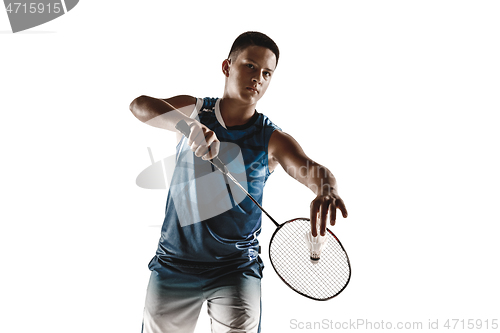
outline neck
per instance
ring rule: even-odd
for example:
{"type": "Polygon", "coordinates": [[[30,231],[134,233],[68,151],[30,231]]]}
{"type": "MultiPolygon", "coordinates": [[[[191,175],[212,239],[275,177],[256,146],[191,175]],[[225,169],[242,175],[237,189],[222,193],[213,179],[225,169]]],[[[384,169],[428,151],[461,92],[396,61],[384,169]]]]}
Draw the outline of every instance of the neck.
{"type": "Polygon", "coordinates": [[[219,104],[222,117],[226,126],[230,127],[243,125],[247,123],[251,119],[255,112],[255,108],[256,104],[251,104],[249,105],[243,104],[235,99],[223,97],[219,104]]]}

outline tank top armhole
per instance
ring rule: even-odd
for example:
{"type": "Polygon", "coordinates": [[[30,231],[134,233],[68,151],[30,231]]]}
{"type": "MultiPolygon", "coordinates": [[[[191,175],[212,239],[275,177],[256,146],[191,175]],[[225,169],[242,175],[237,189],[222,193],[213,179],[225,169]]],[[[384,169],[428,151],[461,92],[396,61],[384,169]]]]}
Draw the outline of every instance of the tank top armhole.
{"type": "Polygon", "coordinates": [[[276,130],[281,130],[279,127],[275,126],[273,126],[272,131],[268,138],[267,137],[266,148],[265,160],[266,176],[266,180],[267,182],[267,178],[276,170],[270,171],[269,168],[269,161],[268,157],[269,157],[268,151],[269,147],[269,143],[272,135],[276,130]]]}
{"type": "Polygon", "coordinates": [[[197,101],[196,102],[195,107],[193,111],[190,116],[190,118],[194,119],[197,116],[201,109],[204,103],[204,100],[201,98],[196,98],[197,101]]]}
{"type": "MultiPolygon", "coordinates": [[[[196,119],[202,107],[204,102],[202,98],[196,98],[195,108],[194,109],[189,117],[189,118],[194,119],[196,119]]],[[[185,140],[185,139],[183,136],[179,141],[176,146],[176,151],[178,156],[178,154],[182,145],[185,140]]]]}

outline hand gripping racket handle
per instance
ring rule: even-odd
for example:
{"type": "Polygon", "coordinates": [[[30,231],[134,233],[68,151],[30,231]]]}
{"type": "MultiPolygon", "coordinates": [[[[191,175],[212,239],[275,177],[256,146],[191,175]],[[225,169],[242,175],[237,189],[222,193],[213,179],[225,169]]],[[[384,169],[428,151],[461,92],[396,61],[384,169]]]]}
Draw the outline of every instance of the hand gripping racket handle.
{"type": "MultiPolygon", "coordinates": [[[[225,164],[217,157],[213,159],[208,161],[217,169],[223,174],[230,178],[232,182],[240,188],[259,208],[263,212],[267,215],[270,220],[274,223],[276,227],[279,227],[279,223],[274,220],[264,209],[253,197],[231,174],[228,170],[225,164]]],[[[189,137],[191,131],[189,126],[183,119],[176,124],[175,128],[181,132],[186,138],[189,137]]]]}
{"type": "MultiPolygon", "coordinates": [[[[189,137],[191,130],[188,124],[183,120],[181,120],[176,124],[175,128],[178,130],[187,138],[189,137]]],[[[226,175],[228,174],[228,171],[226,167],[222,161],[217,157],[208,161],[222,173],[226,175]]]]}

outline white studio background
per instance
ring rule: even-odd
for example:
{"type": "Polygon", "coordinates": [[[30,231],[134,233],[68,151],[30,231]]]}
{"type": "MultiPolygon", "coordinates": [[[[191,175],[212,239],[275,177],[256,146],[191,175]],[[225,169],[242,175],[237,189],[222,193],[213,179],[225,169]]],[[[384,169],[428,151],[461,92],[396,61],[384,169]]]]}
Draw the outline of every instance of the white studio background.
{"type": "MultiPolygon", "coordinates": [[[[302,2],[156,1],[109,2],[84,0],[63,17],[21,33],[11,34],[6,12],[0,12],[0,98],[3,117],[0,123],[1,149],[1,290],[1,332],[140,332],[145,293],[149,277],[147,265],[157,247],[167,191],[140,189],[135,183],[136,176],[151,163],[147,146],[157,161],[173,152],[174,135],[140,123],[128,110],[129,103],[140,94],[162,97],[184,94],[215,97],[222,95],[224,80],[219,67],[239,33],[253,29],[270,35],[280,47],[281,56],[274,79],[258,109],[299,141],[308,155],[329,168],[337,176],[340,192],[351,215],[345,220],[341,218],[333,229],[347,249],[353,268],[352,280],[344,292],[329,302],[315,302],[297,295],[278,280],[267,258],[267,245],[274,228],[265,217],[262,238],[264,263],[262,332],[295,332],[292,322],[346,321],[362,319],[374,322],[422,322],[425,330],[429,320],[498,318],[500,292],[498,266],[500,215],[496,208],[499,187],[498,126],[500,75],[500,4],[495,1],[317,1],[302,2]]],[[[279,170],[269,178],[263,206],[279,221],[307,215],[312,193],[279,170]]],[[[196,332],[209,332],[208,316],[203,311],[196,332]]]]}

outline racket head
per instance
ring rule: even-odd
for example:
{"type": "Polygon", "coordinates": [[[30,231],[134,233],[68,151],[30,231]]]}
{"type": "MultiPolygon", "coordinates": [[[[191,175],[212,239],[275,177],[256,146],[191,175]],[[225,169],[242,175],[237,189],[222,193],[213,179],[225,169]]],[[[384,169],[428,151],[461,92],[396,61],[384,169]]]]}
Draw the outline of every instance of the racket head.
{"type": "Polygon", "coordinates": [[[338,238],[328,228],[326,233],[328,242],[322,252],[319,260],[315,262],[310,260],[310,253],[306,243],[305,234],[310,231],[310,220],[306,218],[297,218],[281,224],[272,236],[269,247],[269,255],[273,268],[285,284],[297,293],[309,298],[322,301],[332,299],[342,292],[350,281],[351,273],[350,261],[344,248],[338,238]]]}

